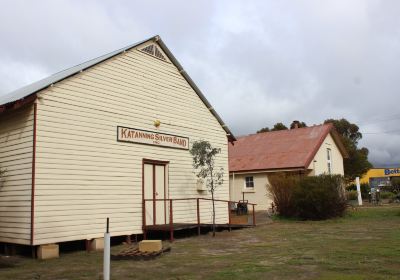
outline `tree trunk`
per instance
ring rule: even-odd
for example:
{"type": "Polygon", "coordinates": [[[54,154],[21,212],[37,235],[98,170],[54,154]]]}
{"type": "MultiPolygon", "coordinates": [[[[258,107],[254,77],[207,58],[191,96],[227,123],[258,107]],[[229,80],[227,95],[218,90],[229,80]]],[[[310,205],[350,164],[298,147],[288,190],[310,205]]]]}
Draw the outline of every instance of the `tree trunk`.
{"type": "Polygon", "coordinates": [[[215,237],[215,206],[214,195],[214,191],[211,192],[212,196],[212,200],[213,212],[213,225],[212,227],[213,235],[211,236],[215,237]]]}

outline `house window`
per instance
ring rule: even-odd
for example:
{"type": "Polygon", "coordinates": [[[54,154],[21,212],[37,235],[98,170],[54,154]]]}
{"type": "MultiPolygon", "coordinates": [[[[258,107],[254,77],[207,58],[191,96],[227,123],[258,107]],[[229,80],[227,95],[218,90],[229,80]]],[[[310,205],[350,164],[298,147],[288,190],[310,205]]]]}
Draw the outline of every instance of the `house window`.
{"type": "Polygon", "coordinates": [[[327,166],[328,174],[332,174],[332,158],[331,149],[329,148],[327,148],[327,166]]]}
{"type": "Polygon", "coordinates": [[[245,187],[248,188],[254,188],[254,181],[252,176],[248,176],[250,177],[245,177],[245,187]]]}

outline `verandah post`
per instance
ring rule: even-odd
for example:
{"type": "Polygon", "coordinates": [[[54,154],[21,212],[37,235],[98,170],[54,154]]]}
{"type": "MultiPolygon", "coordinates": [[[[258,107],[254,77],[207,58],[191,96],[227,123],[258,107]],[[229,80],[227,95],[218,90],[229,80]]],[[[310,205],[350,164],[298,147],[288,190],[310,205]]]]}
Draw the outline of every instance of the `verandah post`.
{"type": "Polygon", "coordinates": [[[231,202],[229,201],[227,202],[228,206],[228,219],[229,231],[231,231],[231,225],[230,227],[231,223],[231,217],[230,204],[231,202]]]}
{"type": "Polygon", "coordinates": [[[230,201],[227,202],[228,206],[228,220],[229,226],[231,223],[231,217],[230,213],[231,215],[230,210],[230,201]]]}

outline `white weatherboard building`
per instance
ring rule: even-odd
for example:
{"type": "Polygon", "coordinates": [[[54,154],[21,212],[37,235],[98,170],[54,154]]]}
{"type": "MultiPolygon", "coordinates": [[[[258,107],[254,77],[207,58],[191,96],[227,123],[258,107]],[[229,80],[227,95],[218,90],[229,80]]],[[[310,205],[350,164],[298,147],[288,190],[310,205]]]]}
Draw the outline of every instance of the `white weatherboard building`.
{"type": "MultiPolygon", "coordinates": [[[[195,140],[207,140],[215,147],[222,148],[215,164],[225,169],[224,184],[216,190],[216,199],[229,200],[228,141],[234,141],[233,135],[159,37],[149,39],[68,69],[0,98],[0,167],[7,170],[4,184],[0,187],[0,242],[29,245],[41,245],[76,240],[89,240],[103,236],[106,218],[110,217],[110,231],[113,236],[143,234],[143,226],[169,223],[171,211],[169,201],[149,201],[143,203],[144,199],[209,198],[208,192],[199,190],[192,166],[192,157],[188,151],[195,140]],[[146,211],[145,219],[142,214],[144,203],[146,211]]],[[[173,222],[194,222],[196,211],[192,201],[174,201],[173,222]]],[[[202,223],[211,220],[211,204],[205,199],[201,208],[202,223]]],[[[217,223],[228,223],[228,212],[226,206],[217,205],[217,223]]]]}

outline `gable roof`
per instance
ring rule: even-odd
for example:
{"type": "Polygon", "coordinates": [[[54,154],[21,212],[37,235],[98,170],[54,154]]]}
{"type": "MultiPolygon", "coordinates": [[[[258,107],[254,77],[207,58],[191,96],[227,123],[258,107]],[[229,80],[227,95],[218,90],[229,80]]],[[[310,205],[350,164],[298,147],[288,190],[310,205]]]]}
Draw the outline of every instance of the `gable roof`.
{"type": "Polygon", "coordinates": [[[171,61],[177,68],[181,74],[200,98],[207,108],[215,117],[225,131],[230,142],[237,140],[218,114],[211,105],[204,95],[191,78],[186,72],[161,39],[160,36],[157,35],[147,39],[136,43],[101,56],[56,73],[48,77],[14,91],[6,95],[0,96],[0,114],[8,109],[15,109],[33,101],[37,98],[36,94],[40,91],[52,85],[78,73],[94,66],[106,60],[147,42],[152,41],[157,42],[158,44],[171,61]]]}
{"type": "Polygon", "coordinates": [[[316,126],[301,128],[260,133],[238,138],[233,144],[229,144],[229,172],[246,171],[267,170],[290,169],[307,169],[326,137],[330,133],[344,158],[349,157],[339,137],[332,124],[325,124],[316,126]]]}

